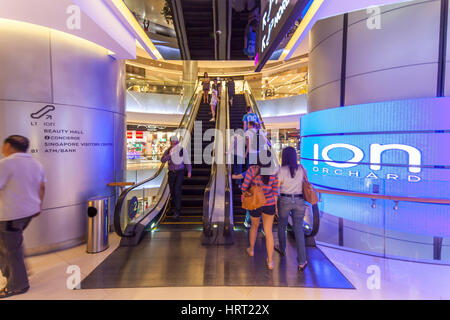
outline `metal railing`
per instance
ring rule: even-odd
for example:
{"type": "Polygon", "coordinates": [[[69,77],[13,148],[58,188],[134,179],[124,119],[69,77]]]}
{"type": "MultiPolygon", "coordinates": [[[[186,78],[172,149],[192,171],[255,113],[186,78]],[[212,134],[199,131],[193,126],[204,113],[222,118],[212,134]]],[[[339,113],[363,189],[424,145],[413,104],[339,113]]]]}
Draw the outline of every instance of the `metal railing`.
{"type": "Polygon", "coordinates": [[[394,210],[398,210],[398,206],[399,202],[411,202],[433,204],[439,204],[450,205],[450,199],[421,198],[417,197],[392,196],[388,195],[378,195],[365,193],[361,193],[348,191],[339,191],[320,189],[315,189],[318,194],[319,192],[319,202],[322,202],[321,195],[324,194],[329,194],[334,195],[347,196],[361,198],[367,198],[372,200],[372,208],[375,208],[375,203],[377,199],[382,200],[390,200],[394,202],[394,210]]]}
{"type": "MultiPolygon", "coordinates": [[[[232,195],[233,193],[232,188],[231,169],[231,165],[230,161],[225,161],[225,201],[224,224],[224,235],[225,237],[229,236],[231,232],[232,220],[232,210],[233,206],[232,201],[232,195]]],[[[226,114],[226,137],[224,155],[224,159],[228,160],[227,152],[229,149],[231,143],[229,134],[227,129],[230,129],[230,109],[228,92],[228,88],[226,86],[225,94],[226,102],[225,100],[226,114]]]]}

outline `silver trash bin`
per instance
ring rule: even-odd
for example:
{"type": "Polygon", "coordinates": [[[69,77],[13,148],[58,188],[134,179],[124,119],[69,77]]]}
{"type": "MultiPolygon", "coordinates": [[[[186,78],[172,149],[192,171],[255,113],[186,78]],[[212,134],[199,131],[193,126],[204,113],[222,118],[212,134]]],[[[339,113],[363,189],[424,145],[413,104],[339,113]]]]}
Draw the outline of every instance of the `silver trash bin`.
{"type": "Polygon", "coordinates": [[[109,197],[96,197],[88,200],[87,216],[88,220],[87,241],[87,253],[97,253],[101,252],[105,250],[109,247],[108,239],[109,221],[108,215],[109,201],[109,197]]]}

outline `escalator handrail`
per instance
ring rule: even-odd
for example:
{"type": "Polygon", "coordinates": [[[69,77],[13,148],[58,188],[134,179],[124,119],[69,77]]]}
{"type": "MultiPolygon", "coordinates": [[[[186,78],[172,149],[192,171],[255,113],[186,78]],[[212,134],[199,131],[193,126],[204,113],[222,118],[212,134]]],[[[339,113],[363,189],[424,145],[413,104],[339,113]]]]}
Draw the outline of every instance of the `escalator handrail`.
{"type": "MultiPolygon", "coordinates": [[[[165,163],[161,163],[158,169],[153,176],[138,183],[133,185],[133,186],[125,189],[120,195],[116,203],[114,213],[114,226],[116,234],[121,237],[133,237],[135,233],[126,234],[122,231],[121,220],[122,207],[129,192],[155,179],[160,175],[164,168],[165,163]]],[[[195,86],[196,90],[191,98],[183,116],[181,120],[177,130],[183,129],[189,123],[192,121],[192,116],[189,122],[184,125],[184,123],[189,116],[193,114],[193,105],[196,100],[198,93],[197,87],[199,83],[197,79],[195,86]]],[[[142,216],[140,220],[144,219],[148,214],[142,216]]],[[[148,211],[151,212],[151,210],[148,211]]]]}
{"type": "Polygon", "coordinates": [[[224,237],[228,236],[230,233],[231,227],[232,197],[231,198],[232,192],[232,182],[230,185],[231,173],[230,167],[232,165],[227,161],[228,159],[227,151],[229,150],[229,146],[227,142],[231,143],[228,138],[230,137],[228,133],[230,128],[230,100],[228,96],[228,89],[226,85],[226,91],[225,93],[226,101],[225,105],[226,109],[226,122],[225,148],[224,152],[225,166],[225,204],[224,227],[224,237]]]}
{"type": "MultiPolygon", "coordinates": [[[[204,192],[203,211],[203,231],[205,236],[211,236],[212,217],[214,212],[215,202],[215,196],[217,184],[217,171],[216,154],[217,144],[219,139],[215,138],[214,142],[212,158],[212,165],[210,178],[204,192]],[[213,199],[211,213],[209,210],[210,199],[212,183],[214,182],[214,195],[213,199]]],[[[216,133],[218,132],[220,123],[220,109],[222,101],[222,96],[218,102],[216,106],[216,122],[215,127],[216,133]]]]}
{"type": "MultiPolygon", "coordinates": [[[[152,229],[155,228],[165,219],[167,211],[167,202],[164,207],[163,205],[160,212],[163,212],[163,214],[160,214],[158,219],[157,220],[153,225],[152,223],[152,229]]],[[[158,201],[158,202],[153,208],[157,208],[161,202],[163,198],[162,197],[166,189],[169,187],[167,183],[163,186],[164,185],[160,186],[165,188],[164,189],[161,196],[158,201]]],[[[196,120],[198,113],[200,104],[193,110],[192,119],[196,120]]],[[[191,132],[193,129],[193,125],[190,123],[193,121],[189,122],[188,127],[191,127],[191,132]]],[[[151,209],[147,215],[147,216],[150,215],[153,209],[151,209]]],[[[202,98],[197,95],[197,99],[201,99],[202,98]]],[[[143,219],[139,220],[142,221],[143,219]]]]}

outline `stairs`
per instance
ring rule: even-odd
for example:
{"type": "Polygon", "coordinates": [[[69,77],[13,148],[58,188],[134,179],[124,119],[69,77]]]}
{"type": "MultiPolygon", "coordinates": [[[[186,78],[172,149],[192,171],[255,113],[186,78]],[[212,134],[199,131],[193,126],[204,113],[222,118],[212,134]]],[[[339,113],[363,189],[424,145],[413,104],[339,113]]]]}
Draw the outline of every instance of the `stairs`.
{"type": "Polygon", "coordinates": [[[249,11],[236,12],[233,8],[232,13],[232,27],[230,49],[230,60],[250,60],[243,52],[244,46],[245,30],[248,22],[249,11]]]}
{"type": "Polygon", "coordinates": [[[191,57],[191,60],[215,60],[215,54],[213,10],[212,1],[210,0],[181,0],[184,18],[186,34],[191,57]]]}

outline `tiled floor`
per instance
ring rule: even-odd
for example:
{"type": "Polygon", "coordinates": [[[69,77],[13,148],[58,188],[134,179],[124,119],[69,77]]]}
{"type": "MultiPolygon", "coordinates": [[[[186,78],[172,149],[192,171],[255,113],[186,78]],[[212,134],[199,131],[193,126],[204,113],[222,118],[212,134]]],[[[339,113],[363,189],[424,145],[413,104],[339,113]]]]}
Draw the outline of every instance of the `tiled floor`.
{"type": "Polygon", "coordinates": [[[70,274],[66,273],[69,266],[76,265],[80,267],[82,278],[86,276],[110,254],[118,245],[119,239],[111,234],[111,247],[103,253],[91,255],[85,253],[85,247],[81,246],[67,250],[46,255],[28,258],[27,262],[32,272],[30,277],[31,289],[26,295],[17,296],[10,299],[164,299],[296,299],[450,299],[450,267],[383,259],[325,247],[320,247],[326,255],[357,289],[355,290],[300,288],[265,287],[242,287],[148,288],[78,290],[68,290],[66,284],[70,274]],[[367,283],[370,276],[367,272],[368,266],[377,266],[380,271],[380,289],[370,289],[367,283]]]}
{"type": "Polygon", "coordinates": [[[351,284],[318,248],[312,247],[307,248],[309,265],[304,272],[297,272],[297,255],[294,237],[288,237],[286,255],[282,259],[279,254],[274,254],[274,270],[268,270],[266,263],[266,256],[265,239],[261,232],[258,237],[255,248],[254,257],[249,257],[246,251],[248,244],[248,230],[236,229],[234,235],[234,244],[230,246],[202,246],[202,239],[203,232],[199,230],[169,230],[165,229],[146,234],[137,247],[121,247],[116,250],[80,284],[82,289],[121,288],[176,287],[191,287],[246,286],[331,288],[354,289],[351,284]]]}

